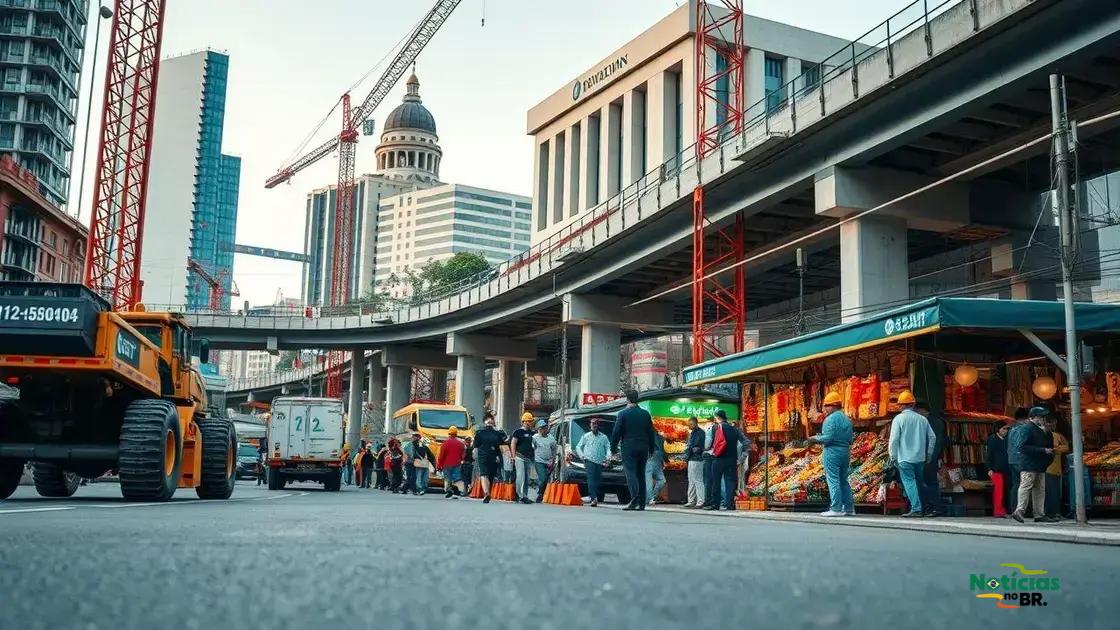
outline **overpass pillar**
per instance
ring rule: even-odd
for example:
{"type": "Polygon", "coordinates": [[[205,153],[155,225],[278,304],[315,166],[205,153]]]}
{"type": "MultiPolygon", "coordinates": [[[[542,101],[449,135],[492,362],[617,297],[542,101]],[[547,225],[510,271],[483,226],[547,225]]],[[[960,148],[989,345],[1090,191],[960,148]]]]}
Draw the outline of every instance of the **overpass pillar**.
{"type": "Polygon", "coordinates": [[[621,328],[617,325],[598,323],[586,323],[581,326],[581,347],[579,393],[614,393],[619,391],[621,355],[621,328]]]}
{"type": "Polygon", "coordinates": [[[408,404],[411,392],[411,366],[397,364],[387,366],[386,405],[384,427],[388,433],[388,422],[394,412],[408,404]]]}
{"type": "Polygon", "coordinates": [[[498,402],[495,406],[496,416],[500,427],[509,434],[518,427],[518,420],[523,408],[524,387],[523,374],[525,361],[501,359],[496,373],[497,377],[497,387],[493,399],[498,402]]]}
{"type": "Polygon", "coordinates": [[[436,369],[431,372],[432,385],[431,390],[432,398],[436,400],[443,401],[447,401],[447,371],[436,369]]]}
{"type": "Polygon", "coordinates": [[[385,374],[381,361],[380,354],[374,353],[370,358],[368,370],[368,391],[367,398],[371,416],[371,430],[379,430],[384,426],[385,412],[385,374]]]}
{"type": "Polygon", "coordinates": [[[353,449],[359,442],[363,411],[363,389],[366,376],[366,363],[363,349],[357,348],[352,351],[351,364],[349,402],[347,411],[349,420],[348,431],[348,441],[353,449]]]}
{"type": "Polygon", "coordinates": [[[459,355],[457,361],[455,399],[455,404],[466,408],[469,414],[475,418],[476,422],[481,421],[483,415],[485,358],[479,356],[459,355]]]}
{"type": "Polygon", "coordinates": [[[869,314],[906,303],[909,298],[907,227],[905,220],[891,217],[868,216],[840,225],[840,249],[842,322],[858,321],[869,314]]]}

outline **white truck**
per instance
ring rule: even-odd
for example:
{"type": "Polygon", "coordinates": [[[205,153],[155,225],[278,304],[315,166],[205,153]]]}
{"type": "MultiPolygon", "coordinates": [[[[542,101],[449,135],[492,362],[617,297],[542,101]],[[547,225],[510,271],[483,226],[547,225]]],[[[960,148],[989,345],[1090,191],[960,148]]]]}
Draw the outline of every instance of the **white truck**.
{"type": "Polygon", "coordinates": [[[343,404],[338,398],[280,397],[273,400],[266,441],[268,452],[266,463],[268,470],[268,486],[270,490],[281,490],[290,481],[314,481],[322,483],[326,491],[338,491],[341,487],[341,455],[344,442],[343,404]]]}

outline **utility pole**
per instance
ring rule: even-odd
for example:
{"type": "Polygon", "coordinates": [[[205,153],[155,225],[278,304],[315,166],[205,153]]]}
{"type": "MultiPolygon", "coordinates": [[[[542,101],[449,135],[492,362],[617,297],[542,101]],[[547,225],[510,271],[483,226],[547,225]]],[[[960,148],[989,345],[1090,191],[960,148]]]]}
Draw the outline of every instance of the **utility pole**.
{"type": "Polygon", "coordinates": [[[1081,404],[1081,367],[1074,309],[1072,275],[1076,254],[1074,229],[1077,223],[1070,199],[1070,179],[1069,172],[1070,150],[1070,126],[1066,105],[1064,77],[1054,73],[1050,77],[1050,88],[1055,158],[1055,167],[1057,171],[1057,199],[1059,216],[1066,350],[1066,375],[1070,394],[1073,470],[1075,494],[1076,522],[1081,525],[1087,524],[1085,497],[1081,404]]]}
{"type": "Polygon", "coordinates": [[[796,263],[799,280],[798,305],[798,313],[796,325],[796,334],[800,335],[804,334],[806,328],[805,324],[804,307],[804,286],[805,264],[805,256],[803,248],[796,248],[796,263]]]}

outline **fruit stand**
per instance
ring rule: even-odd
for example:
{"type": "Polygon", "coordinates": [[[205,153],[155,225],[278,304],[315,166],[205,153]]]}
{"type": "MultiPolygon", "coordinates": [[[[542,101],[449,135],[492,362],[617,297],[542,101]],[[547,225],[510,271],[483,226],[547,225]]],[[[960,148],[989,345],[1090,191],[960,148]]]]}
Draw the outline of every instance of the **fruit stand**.
{"type": "MultiPolygon", "coordinates": [[[[1069,436],[1068,406],[1061,373],[1034,342],[1045,343],[1051,352],[1062,350],[1064,326],[1060,303],[963,298],[934,298],[864,319],[689,367],[684,374],[685,385],[740,382],[743,431],[764,449],[761,459],[749,472],[746,495],[772,509],[818,509],[828,505],[828,489],[817,446],[804,441],[821,430],[823,396],[830,392],[838,393],[855,432],[849,478],[858,510],[879,511],[899,507],[898,490],[882,486],[890,424],[898,410],[897,394],[908,388],[945,422],[945,446],[941,462],[941,488],[949,514],[978,515],[991,512],[991,486],[984,463],[985,441],[1020,407],[1045,405],[1061,417],[1057,431],[1069,436]]],[[[1078,325],[1096,370],[1085,379],[1089,390],[1083,397],[1091,406],[1085,413],[1120,417],[1120,359],[1120,320],[1120,305],[1077,304],[1078,325]]],[[[1088,419],[1085,428],[1086,459],[1093,481],[1092,507],[1120,505],[1120,443],[1111,423],[1098,431],[1088,419]]]]}

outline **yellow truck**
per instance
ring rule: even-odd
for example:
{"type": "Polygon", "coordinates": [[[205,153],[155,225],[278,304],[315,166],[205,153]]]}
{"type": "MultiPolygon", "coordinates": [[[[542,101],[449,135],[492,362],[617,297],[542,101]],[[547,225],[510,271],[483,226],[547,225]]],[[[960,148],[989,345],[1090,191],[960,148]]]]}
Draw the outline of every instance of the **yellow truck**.
{"type": "Polygon", "coordinates": [[[208,416],[206,395],[202,377],[192,365],[192,350],[197,351],[200,362],[208,362],[209,342],[196,339],[180,314],[147,311],[140,304],[131,312],[112,312],[107,301],[80,284],[0,282],[0,499],[10,496],[17,486],[25,463],[32,462],[36,491],[46,497],[68,497],[76,491],[81,477],[91,478],[116,470],[124,499],[132,501],[167,501],[180,488],[194,488],[199,498],[226,499],[234,492],[237,438],[231,421],[208,416]]]}

